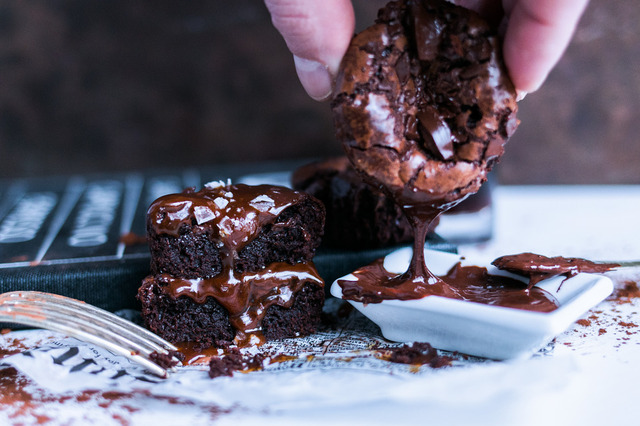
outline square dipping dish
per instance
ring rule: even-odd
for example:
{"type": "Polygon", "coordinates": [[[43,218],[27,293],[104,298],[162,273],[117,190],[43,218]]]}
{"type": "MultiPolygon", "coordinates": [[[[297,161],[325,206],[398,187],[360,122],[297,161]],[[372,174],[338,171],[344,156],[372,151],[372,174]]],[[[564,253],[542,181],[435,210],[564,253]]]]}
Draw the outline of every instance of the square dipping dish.
{"type": "MultiPolygon", "coordinates": [[[[430,296],[413,300],[385,300],[380,303],[365,304],[348,300],[354,307],[380,327],[384,338],[399,342],[429,342],[434,348],[498,360],[525,358],[535,353],[568,328],[586,312],[613,293],[613,282],[603,275],[581,273],[567,280],[564,276],[558,276],[539,282],[536,286],[548,292],[557,299],[559,306],[553,311],[545,313],[485,304],[436,296],[430,296]]],[[[439,276],[446,275],[449,270],[460,261],[463,266],[472,264],[455,254],[425,249],[425,259],[431,272],[439,276]]],[[[413,249],[407,247],[395,251],[384,258],[384,266],[387,271],[400,274],[408,269],[413,249]]],[[[523,281],[523,289],[527,286],[528,279],[498,269],[490,265],[476,265],[486,267],[490,274],[507,276],[523,281]]],[[[331,288],[331,295],[342,299],[342,290],[336,279],[331,288]]],[[[350,274],[339,279],[356,279],[350,274]]]]}

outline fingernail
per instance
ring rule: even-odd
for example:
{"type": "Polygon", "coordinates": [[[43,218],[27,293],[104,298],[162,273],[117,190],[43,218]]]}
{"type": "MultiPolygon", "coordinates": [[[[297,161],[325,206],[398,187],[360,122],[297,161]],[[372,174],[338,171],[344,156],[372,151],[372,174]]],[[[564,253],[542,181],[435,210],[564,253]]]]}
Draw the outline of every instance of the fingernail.
{"type": "Polygon", "coordinates": [[[522,91],[520,90],[516,90],[516,101],[519,102],[523,100],[525,98],[528,93],[529,92],[522,91]]]}
{"type": "Polygon", "coordinates": [[[302,85],[310,97],[316,100],[320,101],[328,99],[332,92],[332,80],[328,68],[324,65],[318,62],[298,57],[294,55],[294,60],[296,71],[302,85]]]}

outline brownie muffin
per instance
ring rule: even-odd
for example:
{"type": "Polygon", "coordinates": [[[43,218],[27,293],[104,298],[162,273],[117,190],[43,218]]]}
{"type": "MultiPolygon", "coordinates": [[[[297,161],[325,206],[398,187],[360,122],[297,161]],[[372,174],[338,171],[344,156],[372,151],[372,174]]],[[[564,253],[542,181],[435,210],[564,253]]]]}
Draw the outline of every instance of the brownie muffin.
{"type": "Polygon", "coordinates": [[[353,168],[346,157],[337,157],[307,164],[295,170],[292,176],[291,182],[294,189],[306,192],[318,199],[325,205],[326,213],[325,233],[321,244],[330,248],[365,249],[387,247],[411,242],[413,237],[412,229],[401,208],[383,191],[365,181],[353,168]]]}
{"type": "Polygon", "coordinates": [[[151,254],[151,275],[144,279],[137,298],[142,302],[142,316],[149,329],[172,342],[196,342],[203,346],[222,345],[234,341],[241,346],[271,339],[304,335],[314,332],[319,321],[324,299],[324,284],[311,262],[322,236],[325,214],[323,205],[316,199],[304,193],[270,185],[251,186],[214,183],[197,192],[192,189],[158,198],[149,209],[147,219],[148,238],[151,254]]]}
{"type": "Polygon", "coordinates": [[[477,191],[486,178],[487,173],[502,154],[504,144],[517,127],[515,92],[502,60],[499,39],[494,30],[474,12],[441,0],[406,0],[391,2],[380,11],[375,24],[354,37],[341,65],[332,106],[337,135],[354,167],[374,182],[381,185],[397,200],[401,201],[421,194],[423,200],[443,209],[477,191]]]}

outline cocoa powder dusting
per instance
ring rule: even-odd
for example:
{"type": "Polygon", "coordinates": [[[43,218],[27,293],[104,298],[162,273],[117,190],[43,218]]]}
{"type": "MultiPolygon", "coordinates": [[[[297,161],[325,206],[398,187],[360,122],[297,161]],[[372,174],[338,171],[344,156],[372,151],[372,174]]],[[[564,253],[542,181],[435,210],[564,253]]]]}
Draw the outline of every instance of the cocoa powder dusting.
{"type": "Polygon", "coordinates": [[[624,281],[621,287],[617,287],[614,292],[610,298],[612,300],[619,304],[631,303],[632,300],[640,297],[640,289],[637,282],[632,281],[624,281]]]}
{"type": "Polygon", "coordinates": [[[58,406],[64,403],[72,403],[79,404],[89,411],[96,410],[96,406],[106,411],[105,417],[109,417],[121,424],[130,424],[129,414],[135,413],[148,404],[147,400],[155,400],[179,406],[190,407],[196,406],[204,412],[209,413],[212,424],[221,415],[231,413],[227,410],[210,403],[198,403],[182,398],[152,395],[148,390],[138,390],[134,392],[125,392],[88,390],[78,393],[63,395],[55,395],[37,387],[33,381],[13,367],[0,369],[0,407],[15,424],[48,424],[55,420],[48,414],[51,405],[58,406]]]}

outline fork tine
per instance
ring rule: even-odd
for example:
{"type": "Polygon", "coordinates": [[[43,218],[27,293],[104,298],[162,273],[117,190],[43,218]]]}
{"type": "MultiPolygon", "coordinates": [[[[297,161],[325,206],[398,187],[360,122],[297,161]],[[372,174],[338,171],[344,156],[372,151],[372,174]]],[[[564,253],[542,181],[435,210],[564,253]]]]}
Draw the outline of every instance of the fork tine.
{"type": "Polygon", "coordinates": [[[106,311],[82,302],[60,296],[43,293],[36,293],[18,292],[19,294],[9,294],[9,299],[5,303],[9,305],[18,306],[32,306],[47,309],[52,305],[56,306],[55,310],[60,313],[64,312],[70,316],[69,321],[75,319],[88,321],[96,325],[96,327],[108,327],[115,330],[118,334],[129,339],[149,347],[151,351],[156,351],[162,353],[167,353],[171,350],[178,350],[175,346],[145,329],[106,311]]]}
{"type": "Polygon", "coordinates": [[[53,330],[96,344],[142,365],[151,372],[161,377],[166,377],[167,370],[147,358],[151,352],[167,353],[171,350],[176,350],[174,346],[145,329],[108,312],[88,304],[62,296],[39,292],[17,291],[0,295],[0,320],[4,321],[53,330]]]}
{"type": "Polygon", "coordinates": [[[143,337],[147,340],[153,342],[165,350],[177,350],[177,347],[148,330],[118,316],[107,311],[81,301],[53,294],[45,293],[39,293],[44,299],[58,301],[66,306],[76,308],[83,312],[85,311],[111,323],[121,326],[126,330],[130,330],[143,337]]]}
{"type": "Polygon", "coordinates": [[[94,321],[94,318],[88,315],[68,309],[62,306],[49,306],[30,303],[13,303],[4,305],[9,314],[31,317],[42,318],[42,322],[53,322],[62,324],[71,327],[87,331],[91,331],[96,334],[112,340],[132,352],[138,352],[143,355],[147,355],[153,351],[166,352],[164,348],[146,341],[135,335],[104,321],[94,321]]]}
{"type": "Polygon", "coordinates": [[[46,320],[45,316],[39,317],[33,314],[33,311],[18,308],[9,314],[0,313],[0,320],[10,322],[14,322],[40,328],[44,328],[62,333],[79,339],[80,340],[98,345],[110,351],[115,354],[123,356],[141,365],[157,376],[163,377],[167,377],[167,370],[137,353],[126,348],[117,343],[107,339],[95,332],[96,330],[86,331],[80,327],[73,327],[60,322],[46,320]]]}

